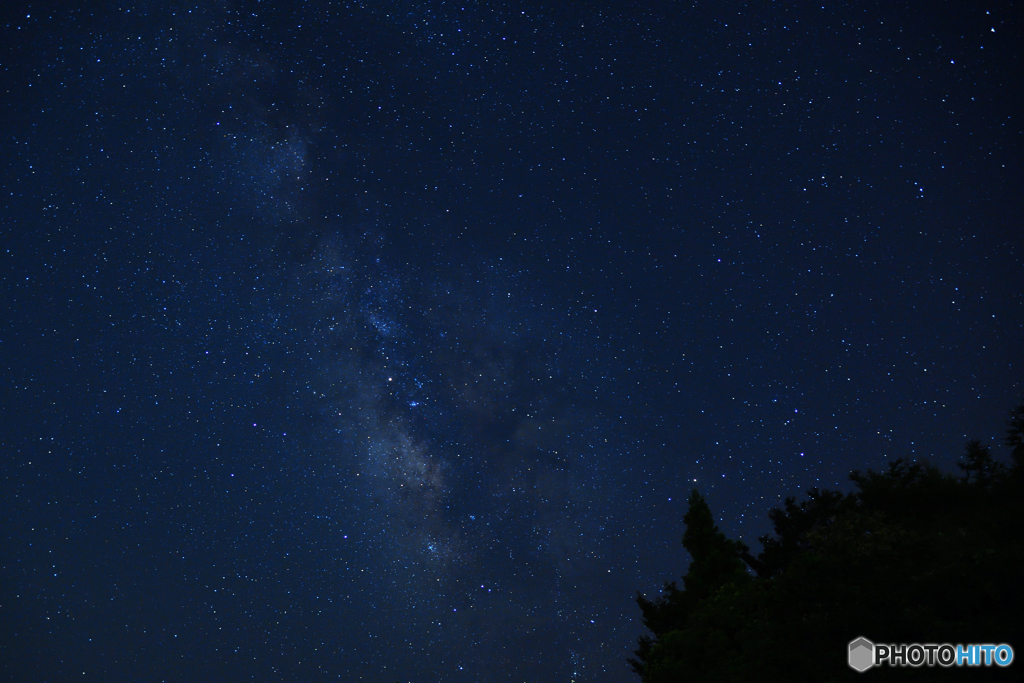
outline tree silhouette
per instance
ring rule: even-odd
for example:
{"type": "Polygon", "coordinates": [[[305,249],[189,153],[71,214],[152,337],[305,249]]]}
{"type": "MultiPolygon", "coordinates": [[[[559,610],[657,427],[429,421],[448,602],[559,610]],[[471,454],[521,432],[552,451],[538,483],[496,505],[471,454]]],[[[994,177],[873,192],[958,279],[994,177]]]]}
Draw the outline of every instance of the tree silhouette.
{"type": "MultiPolygon", "coordinates": [[[[1011,414],[1005,443],[1013,449],[1013,467],[1005,468],[978,440],[967,443],[960,479],[926,463],[891,462],[884,471],[851,472],[852,493],[810,490],[806,500],[787,499],[783,508],[770,511],[775,534],[761,538],[763,549],[755,558],[743,544],[727,539],[715,524],[709,507],[696,491],[690,497],[683,543],[692,560],[682,587],[671,581],[655,601],[636,596],[650,634],[641,637],[631,665],[645,683],[692,681],[859,681],[861,675],[846,666],[846,644],[860,635],[882,643],[1008,643],[1019,651],[1024,633],[1019,615],[1024,611],[1024,593],[1018,576],[1024,557],[1024,405],[1011,414]],[[742,561],[757,572],[756,579],[745,571],[742,561]]],[[[958,680],[965,673],[954,667],[895,668],[872,671],[871,676],[896,679],[958,680]]],[[[1017,680],[1020,674],[1015,666],[975,671],[976,678],[1017,680]]]]}
{"type": "Polygon", "coordinates": [[[965,472],[965,478],[970,481],[973,474],[975,483],[983,487],[988,486],[992,480],[1002,469],[1001,464],[996,462],[993,458],[989,447],[981,444],[980,440],[975,439],[967,442],[965,449],[965,461],[958,463],[958,467],[965,472]]]}
{"type": "Polygon", "coordinates": [[[832,491],[820,491],[815,487],[808,492],[808,499],[797,504],[795,498],[789,497],[785,500],[784,509],[775,508],[769,513],[775,536],[765,535],[758,538],[764,550],[756,557],[745,551],[743,560],[754,569],[760,578],[768,578],[780,574],[799,553],[808,549],[808,534],[814,529],[830,524],[839,514],[848,509],[854,504],[854,496],[832,491]]]}
{"type": "Polygon", "coordinates": [[[642,611],[644,624],[656,637],[641,636],[635,658],[629,661],[635,671],[648,681],[649,662],[658,660],[655,651],[656,639],[686,627],[688,619],[698,603],[725,587],[742,584],[750,579],[742,558],[750,552],[743,543],[728,539],[715,523],[710,507],[696,489],[690,495],[684,521],[686,528],[681,542],[692,558],[687,574],[683,578],[684,589],[680,590],[675,581],[665,583],[662,595],[651,601],[638,592],[636,599],[642,611]]]}

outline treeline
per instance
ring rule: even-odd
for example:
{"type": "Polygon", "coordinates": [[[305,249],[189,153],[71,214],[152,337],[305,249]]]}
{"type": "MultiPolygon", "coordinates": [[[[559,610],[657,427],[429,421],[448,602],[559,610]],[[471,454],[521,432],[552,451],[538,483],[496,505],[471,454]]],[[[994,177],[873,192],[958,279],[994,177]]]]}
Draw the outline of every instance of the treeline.
{"type": "Polygon", "coordinates": [[[986,680],[990,678],[1024,680],[1024,600],[1024,409],[1022,405],[1011,414],[1005,443],[1013,450],[1010,464],[1001,464],[979,441],[968,442],[959,475],[943,473],[931,465],[894,461],[884,472],[852,472],[853,493],[811,490],[805,500],[786,499],[784,507],[770,511],[775,533],[759,538],[763,548],[755,557],[744,543],[728,539],[716,526],[711,510],[696,490],[690,496],[683,543],[692,560],[682,583],[668,582],[657,600],[636,596],[649,634],[641,637],[631,665],[645,683],[716,681],[836,681],[873,679],[986,680]],[[1015,648],[1015,662],[1007,667],[877,667],[860,674],[847,666],[847,644],[861,635],[876,643],[1007,643],[1015,648]]]}

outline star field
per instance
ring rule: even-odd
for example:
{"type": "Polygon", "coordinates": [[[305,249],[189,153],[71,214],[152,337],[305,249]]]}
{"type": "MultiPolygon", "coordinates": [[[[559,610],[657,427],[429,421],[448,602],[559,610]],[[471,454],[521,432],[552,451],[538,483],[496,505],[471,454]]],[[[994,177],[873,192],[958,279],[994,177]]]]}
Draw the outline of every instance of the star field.
{"type": "Polygon", "coordinates": [[[847,474],[905,456],[953,470],[968,437],[998,445],[1006,415],[1022,394],[1022,15],[1014,3],[614,3],[603,5],[328,2],[124,3],[94,8],[32,3],[0,16],[0,195],[2,202],[0,372],[0,669],[5,680],[446,681],[622,681],[633,678],[626,661],[642,628],[634,598],[685,572],[682,517],[690,490],[699,487],[727,534],[756,547],[771,507],[812,487],[848,489],[847,474]]]}

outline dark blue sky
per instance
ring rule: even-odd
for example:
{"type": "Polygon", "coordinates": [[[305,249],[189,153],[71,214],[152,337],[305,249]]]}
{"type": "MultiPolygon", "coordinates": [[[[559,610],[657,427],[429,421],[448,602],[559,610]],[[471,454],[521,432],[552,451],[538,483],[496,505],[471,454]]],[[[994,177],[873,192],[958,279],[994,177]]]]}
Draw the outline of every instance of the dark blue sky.
{"type": "Polygon", "coordinates": [[[483,4],[388,2],[99,3],[87,9],[40,3],[5,9],[0,32],[0,188],[3,205],[0,317],[0,671],[10,681],[630,681],[626,658],[642,629],[633,597],[685,572],[681,520],[688,491],[698,486],[728,534],[756,546],[771,507],[812,487],[846,488],[846,474],[908,456],[954,470],[966,438],[998,443],[1008,411],[1024,399],[1024,170],[1023,25],[1017,2],[483,4]]]}

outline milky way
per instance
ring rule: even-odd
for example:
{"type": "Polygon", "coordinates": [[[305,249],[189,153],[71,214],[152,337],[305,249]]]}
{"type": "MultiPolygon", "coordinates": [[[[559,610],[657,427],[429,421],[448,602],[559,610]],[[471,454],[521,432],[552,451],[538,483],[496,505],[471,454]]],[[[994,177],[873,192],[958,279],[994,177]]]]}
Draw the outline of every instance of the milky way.
{"type": "MultiPolygon", "coordinates": [[[[566,593],[578,593],[573,579],[597,558],[615,491],[610,474],[615,464],[601,445],[608,434],[596,407],[587,405],[564,375],[569,340],[556,341],[548,321],[556,314],[528,301],[533,293],[501,264],[458,264],[459,281],[445,279],[446,264],[394,276],[381,255],[372,231],[346,237],[338,233],[322,237],[306,263],[288,268],[288,280],[295,293],[288,304],[305,306],[301,325],[286,336],[302,347],[309,364],[295,386],[305,409],[316,411],[325,447],[338,466],[340,490],[332,512],[344,521],[336,552],[348,545],[359,547],[368,576],[356,583],[361,598],[403,614],[397,635],[413,636],[406,629],[438,626],[440,640],[451,638],[451,620],[459,624],[458,632],[519,622],[530,624],[531,646],[543,648],[573,632],[579,596],[567,607],[566,593]]],[[[514,655],[498,632],[480,639],[478,656],[490,661],[514,655]]]]}

